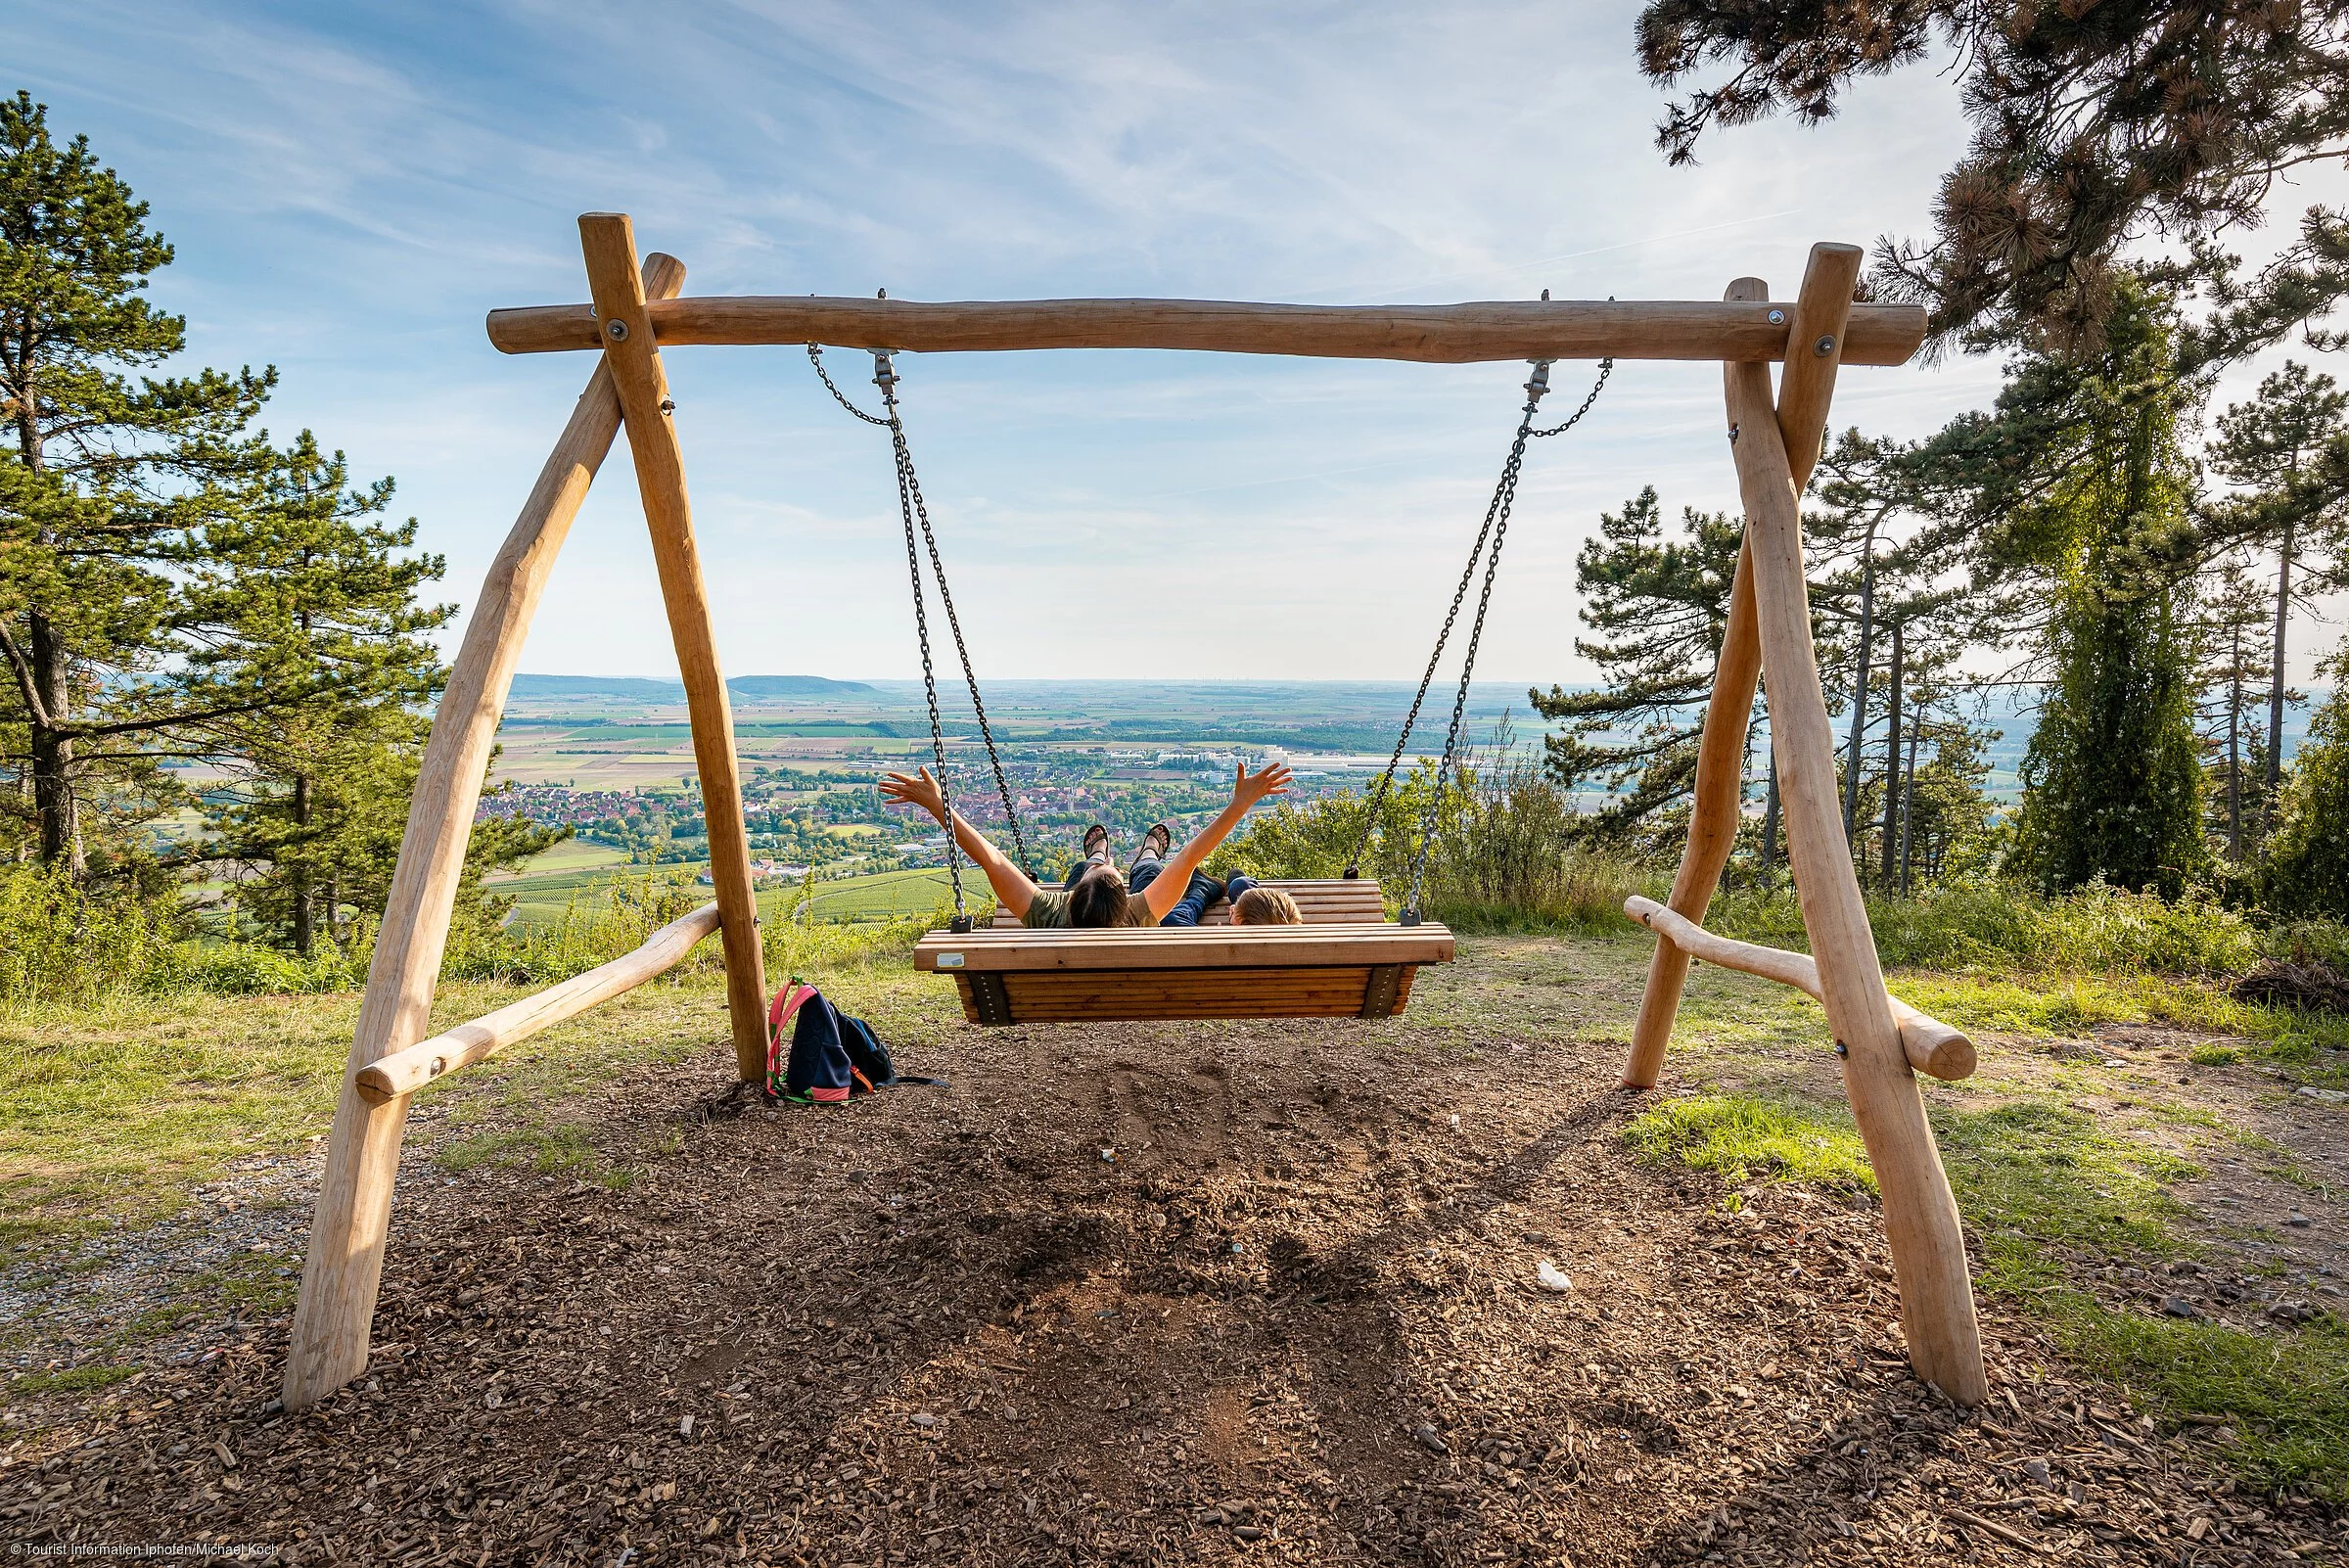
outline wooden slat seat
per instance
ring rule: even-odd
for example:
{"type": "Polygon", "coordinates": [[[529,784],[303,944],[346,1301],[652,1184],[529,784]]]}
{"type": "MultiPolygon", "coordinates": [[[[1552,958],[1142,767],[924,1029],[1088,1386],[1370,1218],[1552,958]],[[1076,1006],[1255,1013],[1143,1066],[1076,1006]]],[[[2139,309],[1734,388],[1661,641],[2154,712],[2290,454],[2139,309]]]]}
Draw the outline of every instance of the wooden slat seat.
{"type": "Polygon", "coordinates": [[[1299,926],[1091,929],[991,929],[964,934],[930,932],[914,949],[917,970],[953,975],[968,1020],[982,1024],[1263,1017],[1392,1017],[1403,1012],[1418,965],[1451,961],[1455,945],[1450,929],[1438,924],[1404,927],[1383,922],[1323,922],[1299,926]]]}
{"type": "MultiPolygon", "coordinates": [[[[1306,924],[1352,924],[1384,922],[1386,915],[1380,885],[1375,879],[1330,879],[1266,880],[1261,885],[1288,892],[1298,904],[1306,924]]],[[[1230,904],[1221,899],[1202,917],[1201,926],[1224,926],[1230,924],[1230,904]]],[[[991,923],[994,928],[1022,929],[1019,918],[998,906],[991,923]]]]}

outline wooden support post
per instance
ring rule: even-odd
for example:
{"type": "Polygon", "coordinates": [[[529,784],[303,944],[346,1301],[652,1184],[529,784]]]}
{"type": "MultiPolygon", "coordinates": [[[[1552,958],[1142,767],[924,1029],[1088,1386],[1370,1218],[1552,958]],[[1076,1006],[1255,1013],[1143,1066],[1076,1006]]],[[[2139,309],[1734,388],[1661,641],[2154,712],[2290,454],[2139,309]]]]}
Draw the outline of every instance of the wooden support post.
{"type": "Polygon", "coordinates": [[[1962,1406],[1980,1406],[1988,1392],[1959,1218],[1888,1001],[1867,917],[1841,824],[1830,724],[1818,671],[1808,605],[1797,489],[1764,364],[1728,367],[1728,414],[1747,527],[1747,544],[1792,867],[1828,1021],[1844,1058],[1845,1087],[1879,1184],[1911,1359],[1919,1375],[1962,1406]]]}
{"type": "Polygon", "coordinates": [[[630,219],[624,214],[590,213],[579,218],[584,258],[602,343],[624,421],[688,705],[724,950],[728,1003],[740,1081],[762,1078],[765,1059],[763,964],[729,700],[720,669],[702,570],[696,549],[682,460],[666,376],[647,310],[647,292],[638,271],[630,219]]]}
{"type": "MultiPolygon", "coordinates": [[[[487,575],[438,704],[415,789],[329,1142],[290,1340],[282,1399],[289,1410],[307,1407],[365,1369],[406,1103],[370,1104],[356,1092],[356,1075],[379,1059],[415,1043],[425,1033],[481,787],[525,636],[562,543],[622,421],[610,371],[597,367],[487,575]]],[[[647,267],[647,287],[664,299],[681,290],[685,268],[671,256],[655,255],[647,267]]]]}
{"type": "MultiPolygon", "coordinates": [[[[1721,654],[1701,734],[1687,840],[1667,906],[1700,926],[1739,832],[1747,730],[1763,662],[1751,593],[1750,541],[1740,549],[1721,654]]],[[[1777,414],[1799,494],[1816,463],[1841,354],[1841,343],[1863,255],[1858,247],[1822,244],[1813,247],[1792,323],[1777,414]]],[[[1648,1089],[1658,1081],[1687,975],[1689,955],[1670,942],[1660,942],[1653,955],[1622,1082],[1626,1087],[1648,1089]]],[[[1724,298],[1733,300],[1768,300],[1768,285],[1757,278],[1733,281],[1724,298]]]]}

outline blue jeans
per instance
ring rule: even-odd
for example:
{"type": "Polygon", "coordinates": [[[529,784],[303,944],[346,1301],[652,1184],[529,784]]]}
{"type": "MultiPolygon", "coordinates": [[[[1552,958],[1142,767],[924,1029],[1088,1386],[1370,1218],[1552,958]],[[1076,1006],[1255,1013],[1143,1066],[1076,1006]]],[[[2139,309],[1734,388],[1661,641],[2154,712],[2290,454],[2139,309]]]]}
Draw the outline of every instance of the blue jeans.
{"type": "MultiPolygon", "coordinates": [[[[1223,886],[1198,872],[1193,872],[1182,899],[1160,921],[1161,927],[1196,927],[1208,908],[1224,893],[1223,886]]],[[[1136,894],[1144,892],[1157,878],[1165,866],[1157,856],[1148,856],[1137,862],[1128,879],[1128,890],[1136,894]]],[[[1064,883],[1064,889],[1071,889],[1093,864],[1108,863],[1103,860],[1079,860],[1072,867],[1064,883]]]]}

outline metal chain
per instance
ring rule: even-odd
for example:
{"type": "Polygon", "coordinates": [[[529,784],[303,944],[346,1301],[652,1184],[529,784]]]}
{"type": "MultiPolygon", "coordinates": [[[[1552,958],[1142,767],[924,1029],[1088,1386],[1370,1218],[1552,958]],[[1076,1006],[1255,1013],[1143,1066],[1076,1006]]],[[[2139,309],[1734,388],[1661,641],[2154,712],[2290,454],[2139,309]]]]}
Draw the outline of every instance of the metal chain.
{"type": "Polygon", "coordinates": [[[806,346],[806,351],[812,366],[825,388],[842,407],[860,420],[876,426],[887,427],[893,422],[888,418],[874,416],[855,406],[831,379],[822,362],[820,346],[811,343],[806,346]]]}
{"type": "Polygon", "coordinates": [[[902,426],[895,395],[896,374],[887,354],[876,354],[876,384],[883,392],[898,475],[902,507],[908,497],[927,549],[935,580],[948,623],[997,791],[1014,840],[1016,858],[1023,871],[1034,879],[1024,835],[974,670],[902,426]]]}
{"type": "MultiPolygon", "coordinates": [[[[1559,435],[1574,427],[1590,409],[1612,371],[1613,358],[1603,359],[1597,379],[1572,417],[1548,431],[1534,431],[1530,424],[1541,397],[1547,392],[1547,361],[1538,361],[1526,388],[1529,397],[1503,474],[1476,538],[1390,760],[1376,781],[1360,832],[1343,873],[1349,879],[1359,877],[1359,863],[1379,821],[1380,814],[1469,586],[1497,523],[1503,535],[1527,439],[1559,435]]],[[[1488,567],[1486,585],[1467,658],[1467,668],[1472,668],[1491,588],[1492,567],[1488,567]]],[[[1415,916],[1420,876],[1425,865],[1425,832],[1414,865],[1411,896],[1405,916],[1415,916]]],[[[1446,766],[1452,756],[1459,720],[1457,704],[1447,742],[1446,766]]],[[[1461,703],[1466,691],[1464,670],[1461,703]]],[[[1442,799],[1440,774],[1437,799],[1442,799]]]]}
{"type": "Polygon", "coordinates": [[[1591,388],[1574,413],[1562,423],[1547,430],[1535,430],[1527,432],[1532,438],[1544,438],[1561,435],[1575,427],[1593,405],[1608,380],[1614,364],[1613,358],[1609,357],[1601,361],[1598,375],[1591,388]]]}
{"type": "Polygon", "coordinates": [[[972,928],[960,878],[960,857],[954,830],[954,815],[948,785],[946,760],[927,620],[926,599],[922,584],[912,510],[906,502],[901,470],[899,484],[903,530],[938,785],[946,833],[945,853],[954,909],[953,929],[959,933],[972,928]]]}
{"type": "Polygon", "coordinates": [[[836,402],[860,420],[891,431],[924,675],[926,696],[942,800],[948,811],[947,862],[958,920],[967,922],[946,782],[946,761],[915,536],[917,524],[947,618],[993,777],[1014,840],[1018,863],[1033,878],[1023,832],[980,691],[903,429],[894,391],[897,378],[889,354],[876,352],[875,383],[883,392],[887,417],[873,415],[857,407],[835,384],[822,364],[820,345],[807,345],[811,366],[836,402]]]}

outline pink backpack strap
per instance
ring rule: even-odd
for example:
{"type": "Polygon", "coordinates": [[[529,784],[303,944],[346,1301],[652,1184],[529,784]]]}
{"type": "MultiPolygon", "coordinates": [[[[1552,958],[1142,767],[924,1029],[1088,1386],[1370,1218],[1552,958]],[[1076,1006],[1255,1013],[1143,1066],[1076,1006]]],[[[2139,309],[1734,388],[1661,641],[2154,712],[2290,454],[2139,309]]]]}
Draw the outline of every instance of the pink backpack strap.
{"type": "Polygon", "coordinates": [[[794,976],[777,992],[771,1003],[767,1023],[767,1073],[770,1085],[780,1070],[778,1058],[784,1037],[784,1028],[806,1001],[817,994],[816,989],[794,976]]]}

